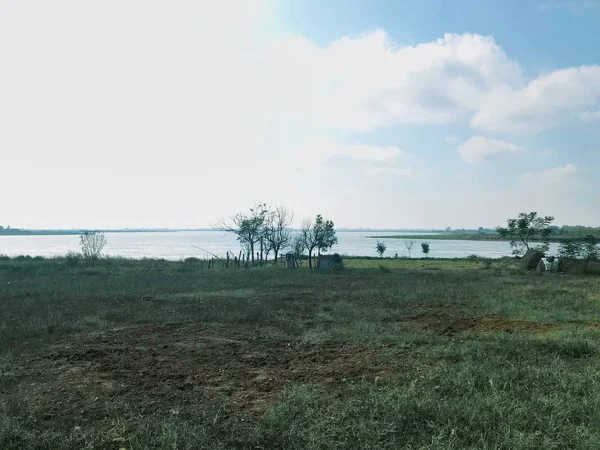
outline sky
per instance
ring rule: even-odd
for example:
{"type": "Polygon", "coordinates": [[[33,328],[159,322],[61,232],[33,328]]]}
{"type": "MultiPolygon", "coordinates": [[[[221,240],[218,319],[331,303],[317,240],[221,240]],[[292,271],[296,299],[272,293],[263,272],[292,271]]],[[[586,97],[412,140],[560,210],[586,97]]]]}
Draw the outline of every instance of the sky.
{"type": "Polygon", "coordinates": [[[0,0],[0,225],[27,228],[205,227],[260,202],[285,206],[294,211],[295,224],[318,213],[342,227],[399,228],[461,228],[494,227],[526,210],[556,216],[556,223],[600,226],[600,0],[370,0],[206,0],[202,1],[112,0],[85,2],[77,0],[0,0]]]}

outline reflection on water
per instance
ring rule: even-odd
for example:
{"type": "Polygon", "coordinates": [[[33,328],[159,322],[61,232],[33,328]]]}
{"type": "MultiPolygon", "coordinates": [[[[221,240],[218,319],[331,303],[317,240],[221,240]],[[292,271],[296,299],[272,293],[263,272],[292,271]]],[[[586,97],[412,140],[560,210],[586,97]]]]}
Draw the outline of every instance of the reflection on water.
{"type": "MultiPolygon", "coordinates": [[[[240,251],[240,247],[233,234],[214,231],[184,231],[179,232],[113,233],[106,233],[107,243],[104,253],[108,255],[135,258],[161,258],[177,260],[192,256],[203,257],[209,252],[222,256],[228,250],[236,254],[240,251]],[[206,251],[197,249],[193,246],[200,247],[206,251]]],[[[11,255],[33,255],[50,256],[63,255],[70,251],[79,251],[79,236],[53,235],[55,236],[0,236],[0,254],[11,255]]],[[[508,242],[484,241],[436,240],[431,236],[429,257],[451,258],[468,256],[474,254],[485,257],[496,258],[509,255],[511,251],[508,242]]],[[[396,232],[357,232],[337,231],[339,243],[332,250],[341,254],[361,256],[377,256],[375,249],[376,240],[367,236],[386,236],[403,234],[396,232]]],[[[402,239],[385,239],[387,250],[384,256],[409,256],[402,239]]],[[[420,241],[416,241],[412,250],[412,257],[422,257],[420,241]]],[[[551,252],[556,253],[556,244],[551,244],[551,252]]]]}

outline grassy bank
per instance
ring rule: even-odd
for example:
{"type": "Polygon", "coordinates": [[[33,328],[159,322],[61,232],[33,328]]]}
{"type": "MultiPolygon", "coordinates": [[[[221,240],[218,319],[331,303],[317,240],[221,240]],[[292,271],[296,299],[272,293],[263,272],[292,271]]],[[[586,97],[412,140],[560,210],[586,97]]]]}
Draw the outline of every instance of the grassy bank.
{"type": "Polygon", "coordinates": [[[47,259],[0,259],[0,449],[52,449],[95,448],[105,449],[334,448],[445,449],[600,448],[600,277],[565,275],[536,276],[518,272],[515,260],[465,260],[347,259],[346,269],[330,271],[291,270],[269,267],[248,269],[202,269],[197,263],[108,259],[91,268],[63,258],[47,259]]]}

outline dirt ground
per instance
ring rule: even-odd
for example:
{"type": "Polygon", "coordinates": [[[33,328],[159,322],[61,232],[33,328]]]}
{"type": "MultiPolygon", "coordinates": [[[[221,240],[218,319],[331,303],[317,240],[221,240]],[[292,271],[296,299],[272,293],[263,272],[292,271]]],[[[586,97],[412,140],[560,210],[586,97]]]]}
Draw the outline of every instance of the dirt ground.
{"type": "MultiPolygon", "coordinates": [[[[54,396],[52,409],[57,410],[67,407],[81,408],[84,413],[86,400],[117,396],[138,401],[145,399],[156,401],[176,393],[200,394],[215,399],[226,395],[233,411],[249,414],[262,412],[271,405],[289,382],[307,382],[325,384],[366,377],[373,381],[389,379],[391,368],[380,359],[380,349],[368,349],[345,345],[296,345],[283,341],[257,339],[250,341],[239,338],[227,330],[216,331],[198,325],[186,324],[166,326],[137,326],[81,336],[76,340],[57,347],[45,360],[54,367],[58,388],[62,395],[54,396]]],[[[46,387],[46,394],[56,393],[56,385],[46,387]]]]}
{"type": "Polygon", "coordinates": [[[512,319],[499,315],[465,316],[457,316],[446,310],[442,310],[431,313],[431,312],[396,321],[406,325],[407,327],[419,330],[429,330],[441,335],[453,336],[459,333],[468,332],[494,332],[517,333],[547,333],[559,329],[559,326],[552,324],[545,324],[536,322],[512,319]]]}
{"type": "MultiPolygon", "coordinates": [[[[381,348],[363,348],[346,344],[298,344],[283,340],[251,339],[230,329],[210,327],[197,324],[175,324],[164,326],[144,325],[127,327],[98,333],[82,334],[54,346],[51,352],[33,362],[32,367],[44,381],[34,385],[48,417],[68,410],[88,420],[106,417],[106,409],[101,406],[116,398],[135,405],[143,405],[142,409],[149,412],[163,404],[165,399],[177,397],[185,399],[202,398],[204,402],[217,402],[226,398],[232,412],[248,416],[257,416],[273,405],[288,383],[305,382],[325,385],[360,379],[384,383],[394,377],[402,376],[381,358],[381,348]]],[[[500,316],[462,317],[442,312],[403,319],[404,324],[416,329],[429,330],[448,336],[470,331],[483,332],[517,332],[540,333],[552,331],[557,326],[510,319],[500,316]]]]}

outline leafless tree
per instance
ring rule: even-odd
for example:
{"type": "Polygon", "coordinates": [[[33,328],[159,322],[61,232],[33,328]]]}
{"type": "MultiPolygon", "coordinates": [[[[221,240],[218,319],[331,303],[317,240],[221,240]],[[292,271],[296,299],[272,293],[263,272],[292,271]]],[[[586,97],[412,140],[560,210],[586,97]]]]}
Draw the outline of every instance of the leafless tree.
{"type": "Polygon", "coordinates": [[[87,263],[93,266],[100,257],[103,249],[106,244],[106,239],[104,233],[99,231],[85,231],[80,236],[80,244],[83,255],[87,263]]]}
{"type": "Polygon", "coordinates": [[[413,240],[409,240],[405,239],[405,246],[409,254],[409,258],[411,258],[411,252],[414,245],[414,241],[413,240]]]}
{"type": "Polygon", "coordinates": [[[288,245],[291,240],[291,232],[290,228],[293,218],[293,213],[282,206],[279,206],[269,213],[265,222],[264,234],[266,243],[266,247],[274,252],[274,257],[275,263],[277,263],[280,250],[288,245]]]}
{"type": "Polygon", "coordinates": [[[299,267],[305,250],[305,246],[302,232],[297,232],[292,235],[290,239],[289,247],[294,256],[294,259],[296,267],[299,267]]]}
{"type": "Polygon", "coordinates": [[[236,234],[238,240],[246,252],[250,253],[252,262],[254,262],[255,252],[255,245],[263,239],[264,226],[269,213],[269,209],[265,203],[260,203],[249,209],[249,213],[239,213],[227,220],[222,220],[213,226],[213,228],[222,231],[230,232],[236,234]]]}

